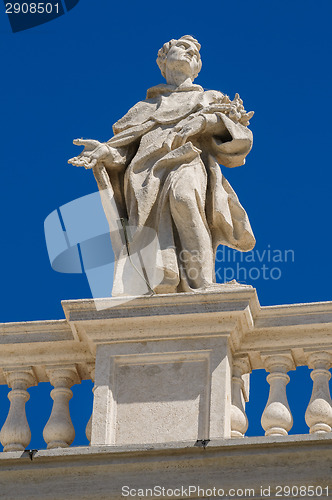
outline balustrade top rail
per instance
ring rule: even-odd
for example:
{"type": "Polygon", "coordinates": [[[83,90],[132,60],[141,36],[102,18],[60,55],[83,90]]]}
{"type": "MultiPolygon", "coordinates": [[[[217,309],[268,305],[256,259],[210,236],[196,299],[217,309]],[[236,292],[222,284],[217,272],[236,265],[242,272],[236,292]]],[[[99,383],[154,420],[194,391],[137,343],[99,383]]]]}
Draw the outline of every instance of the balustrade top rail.
{"type": "Polygon", "coordinates": [[[332,301],[326,302],[261,307],[254,288],[248,287],[228,293],[181,294],[175,305],[170,296],[149,297],[148,303],[140,297],[121,305],[97,311],[93,300],[63,301],[66,319],[9,323],[0,324],[0,384],[6,384],[4,372],[8,367],[32,366],[38,382],[48,381],[44,365],[73,363],[77,365],[81,379],[90,379],[90,365],[95,361],[95,343],[102,342],[102,336],[107,336],[107,342],[130,341],[140,335],[149,339],[176,336],[200,336],[203,327],[208,321],[210,328],[208,334],[215,335],[229,327],[236,328],[240,333],[240,339],[235,338],[233,344],[233,354],[249,354],[252,369],[260,369],[264,367],[261,354],[267,352],[292,351],[297,366],[306,364],[309,353],[319,348],[332,353],[332,301]],[[174,327],[180,314],[185,328],[180,330],[174,327]],[[86,324],[96,332],[95,336],[86,334],[86,324]],[[104,328],[105,320],[109,326],[106,332],[104,328]]]}

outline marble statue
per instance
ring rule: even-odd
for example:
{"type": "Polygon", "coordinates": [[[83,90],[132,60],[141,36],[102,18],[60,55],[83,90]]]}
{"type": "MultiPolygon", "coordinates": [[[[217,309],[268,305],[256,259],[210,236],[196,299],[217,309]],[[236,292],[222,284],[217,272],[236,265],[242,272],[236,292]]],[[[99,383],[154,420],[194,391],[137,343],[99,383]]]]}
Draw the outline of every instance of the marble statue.
{"type": "Polygon", "coordinates": [[[163,270],[163,279],[153,291],[159,293],[203,290],[215,286],[214,262],[216,249],[221,244],[242,251],[249,251],[254,247],[255,241],[248,217],[236,194],[224,176],[219,165],[226,167],[242,166],[252,146],[252,133],[247,127],[254,112],[246,113],[238,93],[233,100],[220,92],[211,90],[204,91],[202,87],[193,83],[201,68],[200,45],[192,36],[184,36],[177,40],[172,39],[159,50],[157,63],[166,82],[148,89],[146,99],[133,106],[126,115],[113,125],[114,136],[104,144],[94,140],[76,139],[73,144],[85,146],[84,152],[68,161],[74,165],[93,170],[100,190],[111,189],[119,215],[133,228],[151,227],[156,231],[159,244],[158,261],[163,270]]]}

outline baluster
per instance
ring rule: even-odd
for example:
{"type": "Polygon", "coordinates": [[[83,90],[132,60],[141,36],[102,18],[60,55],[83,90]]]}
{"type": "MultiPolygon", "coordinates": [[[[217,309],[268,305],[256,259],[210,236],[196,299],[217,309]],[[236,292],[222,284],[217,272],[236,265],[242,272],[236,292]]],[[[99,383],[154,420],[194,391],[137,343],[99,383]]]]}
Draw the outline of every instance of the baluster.
{"type": "Polygon", "coordinates": [[[44,439],[47,444],[48,449],[60,447],[68,447],[73,441],[75,437],[75,431],[71,419],[69,409],[69,401],[73,394],[70,388],[72,385],[80,381],[76,368],[73,366],[66,366],[64,367],[48,367],[46,370],[51,383],[54,387],[50,394],[54,402],[50,417],[44,429],[43,434],[44,439]]]}
{"type": "Polygon", "coordinates": [[[231,424],[231,437],[236,438],[243,437],[248,427],[248,420],[245,411],[243,391],[244,391],[244,382],[242,378],[243,374],[251,372],[249,361],[247,357],[234,358],[233,363],[232,388],[231,424]]]}
{"type": "MultiPolygon", "coordinates": [[[[92,421],[93,409],[89,420],[86,427],[85,434],[90,444],[91,441],[92,425],[92,421]]],[[[95,377],[95,365],[93,365],[90,369],[89,371],[91,376],[91,379],[94,383],[95,377]]],[[[95,385],[92,390],[93,394],[94,393],[95,387],[95,385]]]]}
{"type": "Polygon", "coordinates": [[[9,413],[0,433],[0,441],[4,447],[4,451],[24,451],[30,442],[31,438],[31,431],[26,417],[25,406],[30,397],[27,388],[37,383],[32,369],[30,366],[29,368],[16,370],[12,369],[4,370],[4,372],[8,386],[12,389],[8,396],[10,403],[9,413]]]}
{"type": "Polygon", "coordinates": [[[331,374],[329,370],[332,364],[332,355],[327,352],[316,352],[309,355],[308,360],[308,366],[313,369],[310,375],[313,381],[312,395],[305,414],[305,421],[310,429],[310,433],[322,433],[331,432],[332,428],[332,402],[329,389],[329,381],[331,377],[331,374]]]}
{"type": "Polygon", "coordinates": [[[290,355],[284,354],[277,354],[264,357],[265,361],[265,369],[271,373],[266,377],[270,387],[269,397],[261,419],[261,423],[266,436],[287,435],[293,424],[293,418],[288,404],[286,392],[286,386],[290,379],[286,372],[295,368],[294,363],[290,355]]]}

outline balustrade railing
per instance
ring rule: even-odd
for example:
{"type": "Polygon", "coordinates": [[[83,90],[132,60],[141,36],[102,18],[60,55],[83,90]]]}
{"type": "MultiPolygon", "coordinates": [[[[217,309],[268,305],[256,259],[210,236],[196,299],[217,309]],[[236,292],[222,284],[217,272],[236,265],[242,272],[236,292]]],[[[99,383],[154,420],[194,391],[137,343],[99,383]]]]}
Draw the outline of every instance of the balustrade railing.
{"type": "Polygon", "coordinates": [[[31,366],[26,368],[16,369],[14,368],[3,371],[8,385],[12,389],[8,396],[10,403],[9,413],[0,433],[0,442],[4,447],[4,451],[20,451],[24,450],[31,440],[31,434],[29,425],[26,416],[25,406],[30,397],[27,388],[35,384],[36,380],[31,366]]]}
{"type": "MultiPolygon", "coordinates": [[[[286,306],[257,308],[251,325],[238,341],[230,344],[232,372],[230,403],[230,422],[229,437],[240,438],[245,437],[248,427],[248,420],[245,409],[249,391],[248,378],[253,370],[266,369],[269,388],[269,396],[260,420],[266,436],[286,436],[292,430],[293,418],[287,398],[287,386],[290,380],[288,373],[300,366],[307,366],[311,371],[312,387],[306,387],[309,401],[305,414],[305,421],[311,434],[323,434],[332,432],[332,402],[329,387],[332,363],[332,303],[286,306]]],[[[13,323],[0,325],[1,350],[0,355],[0,384],[7,384],[10,389],[8,396],[10,403],[9,411],[0,433],[0,440],[4,451],[23,451],[29,446],[31,434],[25,411],[29,396],[28,389],[40,382],[50,382],[53,387],[50,394],[53,404],[49,418],[43,430],[43,436],[48,449],[69,447],[74,440],[75,430],[69,413],[69,402],[72,397],[72,386],[84,380],[95,381],[96,363],[96,347],[89,337],[69,320],[48,322],[13,323]]],[[[91,441],[93,413],[86,425],[86,437],[91,441]]],[[[94,337],[100,338],[99,326],[93,330],[94,337]]],[[[104,320],[101,327],[109,331],[108,320],[104,320]]],[[[84,318],[91,325],[94,318],[84,318]]],[[[129,336],[123,339],[130,344],[129,336]]],[[[127,334],[125,323],[122,330],[127,334]]],[[[182,340],[185,353],[185,340],[182,340]]]]}
{"type": "MultiPolygon", "coordinates": [[[[43,430],[43,435],[47,448],[67,447],[74,441],[75,431],[71,419],[69,409],[69,401],[72,396],[72,386],[90,378],[89,366],[94,366],[95,360],[87,346],[83,343],[79,342],[66,320],[58,321],[43,321],[19,323],[9,323],[0,325],[0,384],[7,384],[10,389],[8,396],[10,403],[9,412],[0,432],[0,440],[4,451],[24,451],[29,445],[31,438],[30,426],[26,416],[26,404],[30,398],[28,388],[48,381],[53,387],[50,393],[50,397],[53,401],[53,406],[47,422],[43,430]]],[[[40,407],[44,405],[45,401],[40,400],[40,407]]]]}
{"type": "MultiPolygon", "coordinates": [[[[290,380],[288,371],[297,369],[294,361],[289,353],[275,353],[264,358],[264,366],[268,374],[266,378],[270,386],[269,396],[261,418],[261,424],[266,436],[286,436],[293,427],[293,418],[287,399],[286,387],[290,380]]],[[[307,367],[312,368],[311,375],[313,382],[312,390],[308,385],[308,400],[311,396],[305,415],[305,420],[311,434],[327,433],[332,431],[332,403],[329,386],[329,381],[331,377],[330,369],[332,365],[332,353],[325,351],[316,351],[307,355],[307,367]]],[[[249,361],[245,363],[243,357],[235,357],[233,367],[231,430],[232,437],[243,437],[248,427],[248,421],[245,411],[242,392],[243,384],[242,375],[249,373],[249,361]]]]}

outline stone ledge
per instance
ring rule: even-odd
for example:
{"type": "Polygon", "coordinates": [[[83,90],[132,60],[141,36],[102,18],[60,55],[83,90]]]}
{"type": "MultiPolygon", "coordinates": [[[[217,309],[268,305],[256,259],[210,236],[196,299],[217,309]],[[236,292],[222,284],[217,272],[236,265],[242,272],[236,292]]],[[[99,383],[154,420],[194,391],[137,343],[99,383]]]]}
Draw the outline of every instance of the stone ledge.
{"type": "MultiPolygon", "coordinates": [[[[251,498],[261,499],[260,488],[271,487],[272,494],[267,496],[275,499],[277,485],[287,486],[326,487],[332,492],[332,458],[331,454],[332,434],[322,436],[298,435],[270,438],[258,437],[210,442],[206,448],[196,448],[192,442],[186,442],[164,445],[79,447],[53,450],[41,450],[35,453],[32,462],[27,452],[4,453],[0,454],[0,472],[1,496],[7,500],[107,500],[123,500],[122,491],[123,486],[138,489],[151,489],[158,485],[167,489],[184,488],[194,485],[203,489],[214,488],[229,491],[230,488],[255,490],[251,498]]],[[[203,497],[197,493],[189,497],[198,499],[203,497]]],[[[244,497],[243,493],[238,496],[232,495],[236,500],[244,497]]],[[[154,494],[145,498],[159,498],[154,494]]],[[[163,498],[178,498],[178,496],[166,496],[163,498]]]]}
{"type": "Polygon", "coordinates": [[[311,448],[315,445],[319,447],[327,446],[332,448],[332,432],[320,435],[316,435],[304,434],[284,436],[270,436],[246,437],[242,439],[211,440],[205,448],[196,446],[194,442],[190,441],[136,445],[114,446],[83,446],[63,448],[38,450],[27,450],[23,452],[4,452],[0,453],[0,466],[7,461],[34,461],[38,459],[67,459],[103,456],[116,457],[123,455],[150,455],[161,454],[171,456],[175,454],[189,454],[230,453],[235,450],[245,453],[250,450],[262,450],[263,453],[270,449],[276,452],[290,446],[305,447],[311,448]],[[31,460],[30,453],[31,451],[33,455],[31,460]]]}
{"type": "MultiPolygon", "coordinates": [[[[261,499],[260,488],[272,487],[273,494],[268,496],[275,499],[276,485],[304,485],[314,487],[320,486],[332,490],[332,457],[331,452],[332,434],[322,436],[298,435],[271,438],[259,437],[210,442],[206,449],[194,447],[194,443],[188,442],[164,445],[120,446],[77,447],[58,450],[41,450],[36,453],[31,461],[28,452],[0,453],[0,472],[1,496],[7,500],[88,500],[123,500],[122,491],[123,486],[138,489],[153,488],[157,485],[166,488],[188,488],[191,484],[203,488],[221,488],[227,491],[231,488],[242,489],[253,489],[255,494],[250,498],[261,499]]],[[[237,499],[243,498],[243,494],[231,496],[237,499]]],[[[189,498],[203,498],[197,493],[189,498]]],[[[158,498],[158,495],[149,495],[149,499],[158,498]]],[[[163,498],[178,498],[175,496],[166,496],[163,498]]]]}
{"type": "Polygon", "coordinates": [[[252,286],[246,285],[233,285],[221,284],[220,288],[212,291],[165,294],[157,294],[150,296],[117,297],[102,299],[89,299],[65,300],[61,302],[68,321],[78,321],[117,318],[136,316],[144,316],[155,315],[155,307],[160,308],[158,312],[165,315],[182,314],[201,312],[215,312],[226,310],[237,310],[236,302],[240,302],[240,309],[245,304],[251,303],[255,310],[260,308],[256,291],[252,286]],[[98,305],[101,309],[97,310],[95,305],[98,305]]]}

